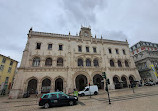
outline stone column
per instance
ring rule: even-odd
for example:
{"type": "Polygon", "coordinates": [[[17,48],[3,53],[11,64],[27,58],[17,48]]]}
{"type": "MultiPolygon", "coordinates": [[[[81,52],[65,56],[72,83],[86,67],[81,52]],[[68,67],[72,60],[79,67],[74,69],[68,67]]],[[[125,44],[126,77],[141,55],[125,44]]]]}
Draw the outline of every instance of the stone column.
{"type": "Polygon", "coordinates": [[[53,81],[51,81],[51,85],[50,92],[55,92],[55,87],[54,89],[53,81]]]}
{"type": "Polygon", "coordinates": [[[38,94],[41,94],[42,82],[38,82],[37,87],[38,94]]]}

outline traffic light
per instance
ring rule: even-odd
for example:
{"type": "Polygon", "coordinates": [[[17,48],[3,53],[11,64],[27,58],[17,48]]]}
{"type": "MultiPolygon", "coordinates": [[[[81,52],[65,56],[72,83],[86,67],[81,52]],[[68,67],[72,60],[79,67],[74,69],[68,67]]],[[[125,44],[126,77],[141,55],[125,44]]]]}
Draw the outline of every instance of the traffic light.
{"type": "Polygon", "coordinates": [[[110,84],[110,80],[108,79],[106,79],[106,83],[109,84],[110,84]]]}
{"type": "Polygon", "coordinates": [[[102,72],[102,77],[106,79],[106,73],[104,72],[102,72]]]}
{"type": "Polygon", "coordinates": [[[89,85],[90,87],[90,82],[89,85]]]}

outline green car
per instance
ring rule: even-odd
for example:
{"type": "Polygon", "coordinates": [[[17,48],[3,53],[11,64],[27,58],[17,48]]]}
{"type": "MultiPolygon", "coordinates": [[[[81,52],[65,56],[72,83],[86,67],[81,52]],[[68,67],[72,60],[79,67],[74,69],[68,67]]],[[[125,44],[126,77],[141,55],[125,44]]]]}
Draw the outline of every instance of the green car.
{"type": "Polygon", "coordinates": [[[72,105],[77,104],[78,98],[79,97],[71,96],[70,96],[62,92],[53,92],[51,93],[43,94],[39,101],[39,106],[44,106],[44,108],[48,108],[52,106],[60,106],[67,105],[74,106],[72,105]]]}

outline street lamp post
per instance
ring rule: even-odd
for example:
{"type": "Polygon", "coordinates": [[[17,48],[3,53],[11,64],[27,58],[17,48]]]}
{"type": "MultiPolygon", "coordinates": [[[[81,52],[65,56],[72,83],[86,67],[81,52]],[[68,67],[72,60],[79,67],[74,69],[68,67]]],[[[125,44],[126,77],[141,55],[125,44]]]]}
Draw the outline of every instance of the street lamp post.
{"type": "Polygon", "coordinates": [[[89,82],[89,87],[90,97],[91,99],[91,93],[90,88],[90,84],[89,82]]]}
{"type": "Polygon", "coordinates": [[[106,81],[106,85],[105,90],[107,91],[108,95],[109,104],[111,104],[110,97],[109,93],[108,84],[110,84],[109,78],[108,80],[106,77],[106,73],[104,72],[102,72],[102,76],[106,81]]]}
{"type": "Polygon", "coordinates": [[[106,90],[108,94],[109,105],[110,104],[111,104],[109,93],[108,84],[110,84],[110,83],[109,79],[106,79],[106,90]]]}

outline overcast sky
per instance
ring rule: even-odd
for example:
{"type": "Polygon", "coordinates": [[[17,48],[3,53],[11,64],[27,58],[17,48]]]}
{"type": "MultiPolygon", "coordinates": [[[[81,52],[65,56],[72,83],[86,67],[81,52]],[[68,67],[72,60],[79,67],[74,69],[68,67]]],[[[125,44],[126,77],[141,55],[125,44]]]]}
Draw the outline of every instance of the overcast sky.
{"type": "Polygon", "coordinates": [[[27,38],[27,34],[31,26],[34,31],[47,32],[51,33],[68,34],[70,30],[72,35],[76,35],[79,31],[81,26],[91,26],[92,33],[93,37],[96,33],[97,38],[100,38],[102,34],[104,39],[121,40],[125,41],[127,39],[130,46],[140,41],[148,41],[158,43],[158,0],[0,0],[0,54],[7,56],[9,56],[14,59],[20,62],[21,60],[23,51],[26,44],[27,38]]]}

